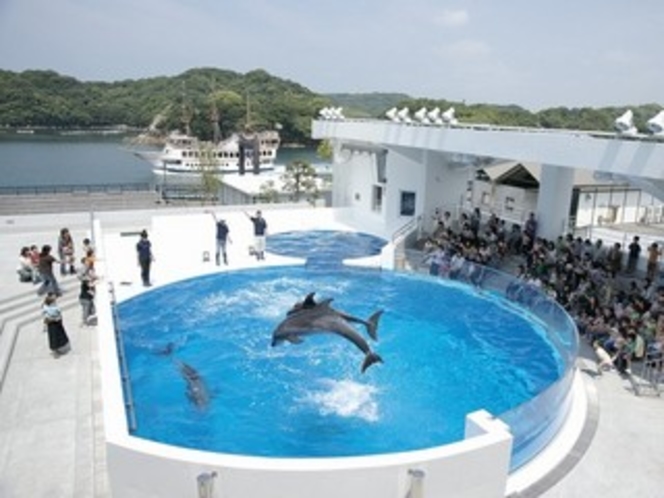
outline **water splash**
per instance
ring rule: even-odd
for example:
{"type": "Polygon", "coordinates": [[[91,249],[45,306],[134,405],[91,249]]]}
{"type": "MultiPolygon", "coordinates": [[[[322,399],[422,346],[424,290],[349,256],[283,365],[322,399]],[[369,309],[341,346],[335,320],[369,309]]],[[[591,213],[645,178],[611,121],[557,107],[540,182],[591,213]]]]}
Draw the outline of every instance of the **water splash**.
{"type": "Polygon", "coordinates": [[[358,418],[368,422],[376,422],[379,418],[378,404],[375,398],[378,391],[374,386],[362,384],[349,380],[338,380],[327,379],[320,382],[322,385],[320,390],[308,393],[304,398],[304,402],[315,405],[322,415],[335,415],[345,418],[358,418]]]}

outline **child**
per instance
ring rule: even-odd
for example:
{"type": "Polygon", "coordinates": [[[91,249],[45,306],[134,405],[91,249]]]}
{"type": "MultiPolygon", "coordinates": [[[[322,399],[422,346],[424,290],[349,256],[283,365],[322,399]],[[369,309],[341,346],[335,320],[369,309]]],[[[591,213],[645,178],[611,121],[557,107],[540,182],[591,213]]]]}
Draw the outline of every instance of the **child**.
{"type": "Polygon", "coordinates": [[[597,356],[597,368],[600,375],[605,371],[610,371],[613,367],[613,360],[609,354],[604,348],[600,346],[599,341],[595,341],[593,344],[593,347],[597,356]]]}

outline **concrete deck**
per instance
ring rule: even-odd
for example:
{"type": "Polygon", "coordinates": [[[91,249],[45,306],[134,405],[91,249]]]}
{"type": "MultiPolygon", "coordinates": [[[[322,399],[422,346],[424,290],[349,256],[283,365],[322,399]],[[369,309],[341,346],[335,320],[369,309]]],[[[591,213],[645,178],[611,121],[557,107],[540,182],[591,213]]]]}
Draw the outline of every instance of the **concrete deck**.
{"type": "MultiPolygon", "coordinates": [[[[15,273],[19,248],[24,245],[49,243],[55,246],[59,227],[69,227],[77,244],[89,234],[90,216],[84,213],[66,213],[53,217],[41,215],[0,216],[0,270],[4,278],[0,280],[0,351],[13,341],[12,330],[18,331],[12,356],[0,392],[0,498],[42,497],[46,498],[85,497],[108,498],[110,494],[106,472],[98,362],[96,329],[79,327],[78,282],[73,276],[61,280],[65,293],[60,303],[66,307],[64,319],[73,347],[72,352],[55,360],[50,354],[39,313],[41,301],[31,284],[18,284],[15,273]]],[[[599,377],[593,374],[592,362],[581,359],[579,366],[588,391],[590,420],[582,438],[555,471],[534,485],[518,491],[510,496],[540,496],[554,498],[638,496],[644,498],[664,496],[664,400],[645,388],[636,397],[634,389],[638,378],[623,378],[612,372],[599,377]]],[[[125,233],[151,226],[152,216],[166,211],[106,212],[97,214],[104,228],[125,233]]],[[[178,276],[162,274],[157,269],[156,278],[167,280],[178,276]]],[[[138,271],[135,267],[127,279],[138,280],[138,271]]],[[[239,241],[233,251],[244,252],[244,246],[239,241]]],[[[584,348],[581,355],[592,358],[592,352],[584,348]]],[[[129,294],[139,288],[133,284],[127,287],[129,294]]],[[[115,271],[127,272],[127,267],[115,271]]]]}

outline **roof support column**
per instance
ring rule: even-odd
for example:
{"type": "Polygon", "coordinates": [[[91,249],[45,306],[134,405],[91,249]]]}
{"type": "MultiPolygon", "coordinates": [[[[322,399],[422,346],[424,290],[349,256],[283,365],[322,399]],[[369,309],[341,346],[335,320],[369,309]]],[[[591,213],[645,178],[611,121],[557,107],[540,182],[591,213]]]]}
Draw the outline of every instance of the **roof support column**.
{"type": "Polygon", "coordinates": [[[574,180],[574,170],[570,168],[543,164],[542,168],[537,206],[537,217],[538,223],[537,236],[551,240],[555,240],[560,235],[565,234],[568,230],[568,224],[574,180]]]}

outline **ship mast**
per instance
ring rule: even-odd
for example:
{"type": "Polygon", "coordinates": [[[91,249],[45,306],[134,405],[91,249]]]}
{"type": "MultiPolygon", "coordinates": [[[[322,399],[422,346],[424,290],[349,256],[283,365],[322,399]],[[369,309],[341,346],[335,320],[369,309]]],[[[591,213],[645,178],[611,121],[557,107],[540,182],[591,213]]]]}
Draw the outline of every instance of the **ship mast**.
{"type": "Polygon", "coordinates": [[[218,143],[221,139],[221,131],[220,127],[219,122],[220,117],[218,108],[213,98],[212,101],[210,116],[210,119],[213,131],[213,142],[218,143]]]}
{"type": "Polygon", "coordinates": [[[248,132],[252,131],[252,129],[250,117],[250,96],[248,91],[247,90],[245,102],[246,100],[246,108],[245,127],[245,131],[248,132]]]}
{"type": "Polygon", "coordinates": [[[183,125],[185,134],[188,136],[191,136],[191,128],[190,124],[191,122],[192,114],[187,106],[186,101],[186,85],[184,81],[182,84],[181,119],[183,125]]]}

